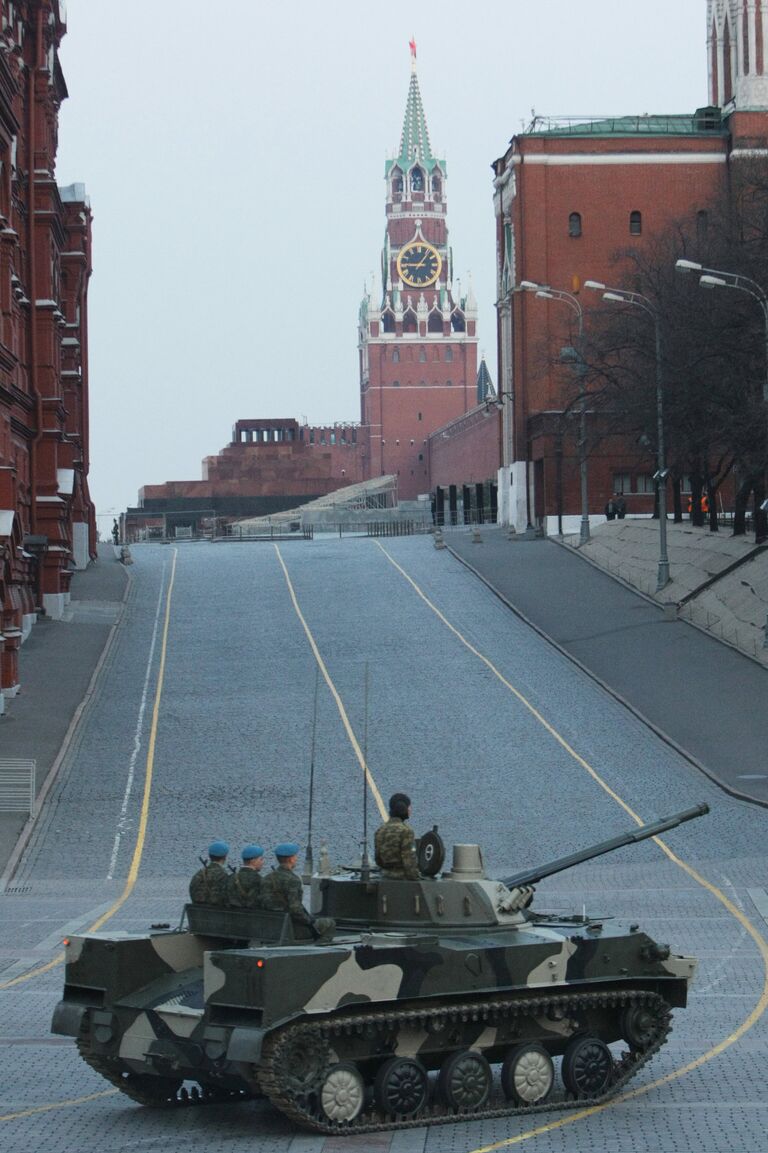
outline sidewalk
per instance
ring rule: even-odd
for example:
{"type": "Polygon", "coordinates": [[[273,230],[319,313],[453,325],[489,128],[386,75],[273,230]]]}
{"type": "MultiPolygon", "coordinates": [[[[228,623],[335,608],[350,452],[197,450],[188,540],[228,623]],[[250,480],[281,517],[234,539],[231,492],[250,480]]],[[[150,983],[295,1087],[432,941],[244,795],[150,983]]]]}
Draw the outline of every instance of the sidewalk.
{"type": "Polygon", "coordinates": [[[662,591],[655,592],[659,554],[659,522],[646,519],[607,522],[592,529],[591,540],[581,547],[577,536],[565,537],[565,543],[577,549],[582,557],[661,604],[676,604],[678,618],[687,620],[768,667],[768,649],[765,645],[768,616],[768,546],[754,546],[754,536],[733,537],[729,529],[712,534],[707,528],[696,528],[687,523],[680,525],[667,522],[667,544],[671,581],[662,591]]]}
{"type": "MultiPolygon", "coordinates": [[[[6,702],[6,711],[0,718],[0,757],[35,759],[38,798],[52,770],[62,758],[94,676],[121,616],[129,585],[128,573],[117,558],[113,546],[101,544],[99,548],[99,558],[87,570],[73,574],[70,604],[63,620],[54,621],[41,616],[21,649],[19,660],[21,689],[18,695],[6,702]]],[[[0,813],[0,879],[28,821],[23,814],[0,813]]]]}
{"type": "MultiPolygon", "coordinates": [[[[589,563],[571,546],[544,539],[509,538],[505,529],[482,528],[478,544],[467,530],[445,530],[447,547],[517,612],[702,770],[735,795],[768,806],[768,680],[764,666],[684,620],[628,585],[648,583],[658,560],[658,523],[653,530],[631,520],[598,527],[589,563]],[[613,577],[596,566],[600,557],[612,557],[613,577]]],[[[671,600],[679,590],[681,599],[710,579],[712,567],[721,572],[735,557],[725,558],[732,544],[701,540],[700,530],[670,532],[671,600]]],[[[721,589],[748,579],[752,588],[768,591],[768,553],[763,552],[706,592],[722,599],[717,628],[728,632],[732,621],[743,620],[745,597],[735,609],[726,603],[721,589]]],[[[767,604],[755,591],[756,619],[764,621],[767,604]]],[[[743,559],[752,546],[748,541],[735,559],[743,559]]]]}

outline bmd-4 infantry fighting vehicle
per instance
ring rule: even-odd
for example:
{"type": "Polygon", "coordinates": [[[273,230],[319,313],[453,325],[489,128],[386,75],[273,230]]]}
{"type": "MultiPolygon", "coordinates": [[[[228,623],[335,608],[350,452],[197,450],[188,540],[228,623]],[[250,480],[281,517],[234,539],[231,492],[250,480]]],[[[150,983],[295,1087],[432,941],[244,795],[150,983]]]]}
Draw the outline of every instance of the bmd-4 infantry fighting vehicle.
{"type": "Polygon", "coordinates": [[[298,941],[289,917],[274,913],[187,905],[188,928],[137,935],[100,933],[71,938],[66,945],[66,985],[53,1019],[53,1032],[76,1037],[81,1055],[94,1069],[135,1100],[152,1106],[262,1096],[299,1124],[318,1131],[352,1133],[570,1105],[607,1099],[656,1053],[669,1033],[671,1009],[685,1006],[696,962],[651,939],[639,926],[598,921],[587,916],[538,913],[530,908],[535,882],[574,865],[663,832],[709,811],[704,804],[541,867],[498,881],[486,877],[477,845],[454,845],[452,870],[437,877],[444,853],[436,831],[420,840],[421,870],[434,874],[418,881],[392,880],[366,869],[312,878],[312,910],[337,921],[329,939],[298,941]]]}

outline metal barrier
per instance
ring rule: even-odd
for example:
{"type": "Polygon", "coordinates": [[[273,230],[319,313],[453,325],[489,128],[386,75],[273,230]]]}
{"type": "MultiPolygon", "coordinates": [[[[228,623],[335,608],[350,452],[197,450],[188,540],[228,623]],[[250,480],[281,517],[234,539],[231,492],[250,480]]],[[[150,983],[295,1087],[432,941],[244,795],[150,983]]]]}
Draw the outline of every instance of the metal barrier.
{"type": "Polygon", "coordinates": [[[18,812],[31,814],[34,810],[36,791],[36,760],[2,758],[0,762],[0,812],[18,812]]]}
{"type": "Polygon", "coordinates": [[[368,522],[366,528],[369,537],[414,535],[415,527],[413,520],[392,520],[386,521],[368,522]]]}

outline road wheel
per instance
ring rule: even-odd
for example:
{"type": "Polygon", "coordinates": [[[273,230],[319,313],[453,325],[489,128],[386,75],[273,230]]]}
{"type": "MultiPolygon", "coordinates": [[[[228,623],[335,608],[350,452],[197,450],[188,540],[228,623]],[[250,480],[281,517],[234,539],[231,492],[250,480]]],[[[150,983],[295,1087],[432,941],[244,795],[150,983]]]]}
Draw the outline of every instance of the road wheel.
{"type": "Polygon", "coordinates": [[[319,1099],[323,1113],[332,1121],[341,1123],[352,1122],[361,1113],[365,1100],[365,1087],[363,1078],[356,1066],[350,1062],[342,1062],[331,1067],[320,1086],[319,1099]]]}
{"type": "Polygon", "coordinates": [[[657,1015],[651,1007],[642,1004],[626,1006],[621,1015],[620,1026],[622,1035],[632,1050],[642,1052],[646,1050],[657,1040],[662,1026],[657,1015]]]}
{"type": "Polygon", "coordinates": [[[492,1087],[492,1073],[489,1065],[483,1054],[470,1050],[464,1050],[454,1054],[446,1060],[441,1068],[438,1080],[438,1090],[441,1100],[452,1109],[461,1112],[470,1112],[482,1108],[489,1098],[492,1087]]]}
{"type": "Polygon", "coordinates": [[[392,1057],[379,1068],[374,1081],[374,1095],[377,1106],[386,1114],[401,1117],[409,1117],[418,1113],[426,1104],[428,1097],[429,1083],[427,1071],[417,1059],[392,1057]]]}
{"type": "Polygon", "coordinates": [[[607,1045],[598,1038],[583,1036],[572,1039],[564,1054],[562,1064],[562,1076],[566,1089],[576,1097],[589,1098],[601,1096],[611,1084],[613,1073],[613,1058],[607,1045]]]}
{"type": "Polygon", "coordinates": [[[554,1084],[554,1067],[552,1059],[547,1050],[540,1044],[532,1043],[517,1046],[509,1051],[502,1066],[501,1075],[501,1086],[507,1098],[519,1105],[531,1105],[545,1101],[551,1092],[554,1084]]]}

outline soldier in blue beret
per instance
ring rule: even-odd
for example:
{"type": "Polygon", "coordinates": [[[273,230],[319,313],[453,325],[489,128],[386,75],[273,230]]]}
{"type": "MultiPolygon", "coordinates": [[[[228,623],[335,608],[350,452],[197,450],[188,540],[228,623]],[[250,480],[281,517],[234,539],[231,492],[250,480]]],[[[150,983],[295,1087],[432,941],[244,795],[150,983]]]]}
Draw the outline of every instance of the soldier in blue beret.
{"type": "Polygon", "coordinates": [[[260,845],[256,844],[245,845],[241,853],[243,863],[236,873],[232,874],[228,881],[228,902],[230,906],[242,908],[260,908],[262,904],[261,892],[262,882],[260,871],[264,862],[264,850],[260,845]]]}
{"type": "Polygon", "coordinates": [[[300,849],[299,845],[293,842],[282,842],[275,847],[275,854],[279,866],[265,877],[262,883],[261,893],[264,908],[282,912],[289,912],[295,927],[300,927],[305,931],[299,934],[306,939],[308,929],[312,936],[331,936],[336,925],[333,918],[321,917],[313,917],[304,906],[302,898],[302,882],[294,873],[300,849]]]}
{"type": "Polygon", "coordinates": [[[223,906],[228,903],[228,875],[225,864],[229,851],[229,844],[220,840],[215,840],[208,847],[208,861],[203,863],[203,867],[195,873],[188,886],[192,903],[223,906]]]}

